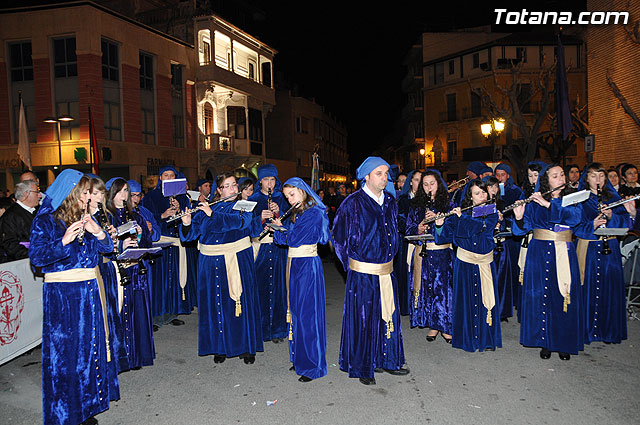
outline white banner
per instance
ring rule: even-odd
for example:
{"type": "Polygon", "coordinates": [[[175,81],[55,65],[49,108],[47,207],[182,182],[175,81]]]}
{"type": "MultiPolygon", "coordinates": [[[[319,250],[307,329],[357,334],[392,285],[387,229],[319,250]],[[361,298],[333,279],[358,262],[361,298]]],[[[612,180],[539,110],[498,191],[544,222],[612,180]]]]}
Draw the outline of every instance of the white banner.
{"type": "Polygon", "coordinates": [[[43,277],[36,278],[31,270],[29,258],[12,262],[0,264],[0,365],[39,345],[42,337],[42,317],[43,313],[42,300],[43,277]]]}

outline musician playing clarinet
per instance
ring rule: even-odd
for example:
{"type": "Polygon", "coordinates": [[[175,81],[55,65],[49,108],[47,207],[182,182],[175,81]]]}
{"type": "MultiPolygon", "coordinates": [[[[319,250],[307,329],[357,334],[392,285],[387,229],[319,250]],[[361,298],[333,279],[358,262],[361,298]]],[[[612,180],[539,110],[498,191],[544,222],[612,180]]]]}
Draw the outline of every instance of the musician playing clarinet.
{"type": "Polygon", "coordinates": [[[532,230],[533,238],[529,243],[525,261],[522,291],[520,343],[527,347],[539,347],[541,359],[549,359],[552,352],[558,352],[561,360],[570,360],[570,354],[576,354],[584,347],[583,312],[578,262],[574,245],[572,241],[572,232],[582,221],[582,206],[578,204],[562,207],[562,200],[566,178],[562,167],[554,164],[546,166],[541,171],[530,203],[520,205],[513,210],[515,217],[513,231],[515,235],[523,235],[532,230]]]}
{"type": "MultiPolygon", "coordinates": [[[[253,239],[258,294],[259,294],[262,325],[262,336],[265,341],[282,342],[288,335],[288,328],[286,318],[286,276],[287,248],[273,243],[273,235],[268,235],[260,240],[253,239]]],[[[263,225],[277,217],[283,212],[287,210],[287,203],[281,191],[281,185],[276,167],[271,164],[266,164],[258,168],[258,181],[255,186],[254,194],[248,199],[257,202],[253,212],[261,221],[263,225]]]]}
{"type": "Polygon", "coordinates": [[[576,231],[578,239],[577,252],[582,286],[585,323],[585,344],[600,341],[607,343],[619,343],[627,338],[627,319],[625,286],[619,242],[615,237],[604,239],[593,234],[599,228],[631,228],[631,220],[636,214],[634,201],[600,212],[601,207],[621,199],[608,180],[606,170],[600,163],[592,163],[586,167],[582,174],[579,186],[580,190],[586,189],[591,191],[589,199],[582,203],[583,215],[582,223],[576,231]]]}
{"type": "MultiPolygon", "coordinates": [[[[437,244],[432,241],[424,241],[412,251],[412,255],[408,259],[411,265],[409,269],[409,280],[412,290],[410,306],[412,327],[429,328],[426,338],[428,342],[434,341],[440,332],[447,343],[451,343],[453,311],[452,307],[453,297],[453,262],[454,254],[450,243],[437,244]]],[[[448,200],[448,189],[439,172],[433,169],[427,169],[423,175],[415,197],[411,200],[411,207],[407,220],[407,234],[414,235],[433,234],[436,223],[425,224],[425,219],[432,219],[439,213],[448,213],[455,205],[448,200]]]]}
{"type": "Polygon", "coordinates": [[[498,296],[495,264],[493,260],[494,238],[494,230],[498,221],[498,213],[473,217],[473,209],[488,202],[488,193],[485,185],[480,179],[473,179],[463,189],[464,196],[460,207],[454,208],[450,218],[436,220],[435,242],[439,244],[454,243],[457,247],[453,268],[453,346],[470,352],[487,350],[492,351],[502,346],[501,331],[497,302],[498,296]]]}

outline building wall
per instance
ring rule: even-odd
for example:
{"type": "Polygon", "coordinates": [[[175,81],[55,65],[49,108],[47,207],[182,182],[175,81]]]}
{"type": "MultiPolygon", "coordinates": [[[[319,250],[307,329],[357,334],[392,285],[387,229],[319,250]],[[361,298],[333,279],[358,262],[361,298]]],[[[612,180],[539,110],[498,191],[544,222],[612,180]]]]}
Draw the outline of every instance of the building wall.
{"type": "MultiPolygon", "coordinates": [[[[591,132],[595,135],[596,141],[595,160],[610,166],[623,162],[630,162],[640,166],[640,128],[626,113],[613,93],[607,81],[607,71],[636,114],[640,116],[640,44],[632,42],[627,34],[623,25],[589,25],[587,29],[588,64],[589,121],[591,132]]],[[[630,11],[630,19],[628,26],[631,30],[640,18],[640,3],[623,0],[588,0],[587,7],[589,11],[630,11]]]]}

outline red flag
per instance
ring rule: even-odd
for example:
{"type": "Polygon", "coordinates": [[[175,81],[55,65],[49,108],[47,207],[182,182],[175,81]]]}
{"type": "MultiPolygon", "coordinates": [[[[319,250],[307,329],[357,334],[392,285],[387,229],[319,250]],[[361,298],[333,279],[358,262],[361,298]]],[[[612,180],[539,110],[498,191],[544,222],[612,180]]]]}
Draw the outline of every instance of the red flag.
{"type": "Polygon", "coordinates": [[[89,117],[89,126],[90,148],[90,160],[93,166],[93,173],[99,176],[99,154],[96,135],[95,134],[95,129],[92,116],[91,109],[92,108],[88,107],[89,117]]]}

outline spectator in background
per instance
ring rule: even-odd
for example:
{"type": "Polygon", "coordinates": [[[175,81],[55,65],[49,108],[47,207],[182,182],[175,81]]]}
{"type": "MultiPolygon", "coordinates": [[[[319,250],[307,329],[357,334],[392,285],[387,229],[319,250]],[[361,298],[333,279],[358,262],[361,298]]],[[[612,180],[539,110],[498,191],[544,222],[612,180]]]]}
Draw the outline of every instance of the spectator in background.
{"type": "Polygon", "coordinates": [[[405,173],[401,172],[398,176],[396,183],[396,189],[397,191],[401,191],[403,187],[406,180],[407,176],[405,173]]]}
{"type": "Polygon", "coordinates": [[[319,189],[317,192],[317,194],[320,199],[320,200],[324,202],[325,191],[323,189],[319,189]]]}
{"type": "Polygon", "coordinates": [[[254,191],[254,186],[255,182],[251,178],[247,177],[243,177],[238,180],[238,191],[241,195],[241,200],[247,200],[253,195],[254,191]]]}
{"type": "Polygon", "coordinates": [[[21,174],[19,180],[20,182],[28,180],[34,180],[39,187],[39,179],[33,172],[29,171],[28,171],[21,174]]]}
{"type": "Polygon", "coordinates": [[[209,202],[211,191],[211,182],[206,179],[202,178],[196,182],[196,190],[200,192],[200,196],[198,200],[200,202],[209,202]]]}
{"type": "Polygon", "coordinates": [[[616,168],[611,168],[607,170],[607,177],[609,181],[616,191],[618,191],[620,187],[620,177],[616,168]]]}
{"type": "Polygon", "coordinates": [[[570,164],[565,167],[565,174],[568,179],[568,186],[573,189],[577,189],[579,184],[580,178],[580,168],[575,164],[570,164]]]}
{"type": "Polygon", "coordinates": [[[6,197],[2,197],[1,199],[0,197],[0,216],[1,218],[6,211],[6,210],[13,205],[13,203],[10,199],[6,197]]]}
{"type": "Polygon", "coordinates": [[[337,195],[336,194],[335,187],[329,185],[328,190],[327,200],[323,203],[328,207],[328,215],[330,223],[331,227],[336,213],[337,207],[335,204],[337,195]]]}
{"type": "Polygon", "coordinates": [[[342,183],[338,185],[338,193],[335,198],[336,208],[337,209],[347,196],[346,185],[342,183]]]}
{"type": "Polygon", "coordinates": [[[11,261],[26,258],[29,256],[27,243],[30,239],[30,235],[31,225],[39,204],[41,196],[37,183],[33,180],[26,180],[16,184],[15,191],[17,201],[13,206],[9,207],[2,217],[2,224],[0,228],[0,233],[2,236],[1,244],[7,256],[7,261],[11,261]]]}
{"type": "Polygon", "coordinates": [[[632,164],[626,164],[621,168],[621,173],[624,178],[624,183],[620,185],[619,192],[622,197],[633,196],[640,193],[640,185],[638,182],[638,171],[636,166],[632,164]]]}
{"type": "Polygon", "coordinates": [[[352,187],[350,185],[348,188],[347,186],[346,193],[347,191],[347,196],[351,194],[353,191],[352,187]]]}

